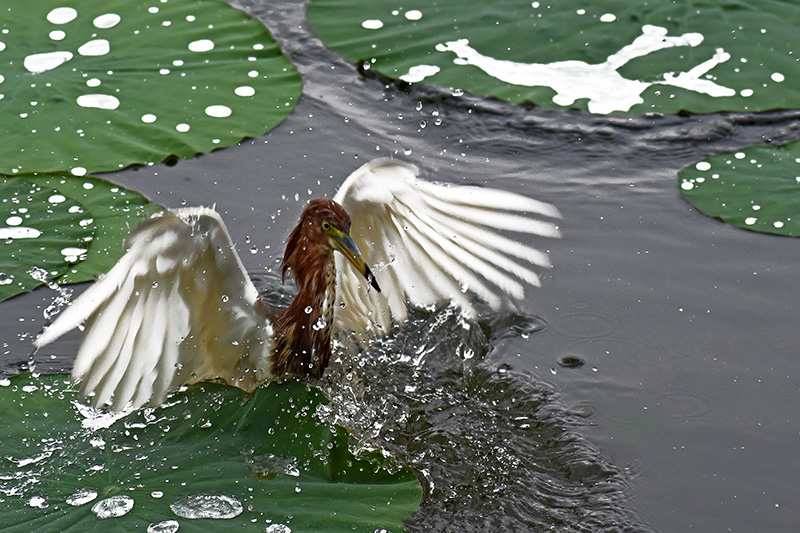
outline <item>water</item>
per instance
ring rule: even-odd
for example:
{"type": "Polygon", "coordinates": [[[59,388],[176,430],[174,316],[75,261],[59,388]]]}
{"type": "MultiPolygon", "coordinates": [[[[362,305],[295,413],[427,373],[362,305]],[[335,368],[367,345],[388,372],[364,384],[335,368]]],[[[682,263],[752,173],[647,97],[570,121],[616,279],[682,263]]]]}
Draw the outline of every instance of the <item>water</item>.
{"type": "Polygon", "coordinates": [[[243,512],[243,506],[239,501],[231,496],[224,494],[194,494],[183,497],[179,499],[170,505],[171,510],[178,516],[189,519],[228,519],[236,517],[243,512]]]}
{"type": "MultiPolygon", "coordinates": [[[[115,173],[108,178],[167,206],[216,204],[240,248],[242,261],[277,301],[287,296],[273,284],[286,237],[308,199],[332,195],[347,174],[371,158],[393,154],[418,164],[428,178],[447,182],[489,184],[555,204],[563,214],[562,239],[547,243],[555,267],[545,273],[542,289],[530,290],[517,311],[487,316],[468,330],[446,311],[415,315],[413,323],[359,357],[347,357],[334,365],[324,385],[337,401],[334,415],[366,436],[366,445],[386,447],[416,469],[426,491],[422,507],[407,526],[410,531],[440,531],[455,523],[459,530],[654,531],[795,531],[800,507],[795,491],[800,468],[796,445],[800,422],[796,265],[800,262],[800,241],[738,230],[701,215],[680,198],[677,171],[710,155],[758,144],[777,144],[800,138],[800,114],[792,112],[657,117],[593,116],[586,113],[514,106],[418,85],[402,90],[371,72],[364,73],[325,49],[304,24],[302,2],[264,3],[248,1],[235,4],[262,19],[304,77],[304,94],[293,115],[265,136],[170,167],[162,165],[115,173]],[[559,365],[573,357],[583,365],[559,365]]],[[[42,313],[54,295],[43,289],[2,304],[2,371],[9,375],[26,367],[31,338],[44,324],[42,313]]],[[[37,357],[37,371],[67,370],[77,350],[77,333],[37,357]]]]}
{"type": "Polygon", "coordinates": [[[91,507],[91,511],[100,519],[105,519],[123,516],[132,510],[134,506],[134,499],[125,495],[116,495],[99,501],[91,507]]]}

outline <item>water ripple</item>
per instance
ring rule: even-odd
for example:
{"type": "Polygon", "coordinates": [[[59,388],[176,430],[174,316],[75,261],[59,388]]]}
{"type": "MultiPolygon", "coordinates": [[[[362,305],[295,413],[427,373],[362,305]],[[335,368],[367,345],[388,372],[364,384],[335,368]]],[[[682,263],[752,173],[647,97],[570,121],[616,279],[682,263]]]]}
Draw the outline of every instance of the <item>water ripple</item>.
{"type": "Polygon", "coordinates": [[[405,327],[353,358],[340,353],[341,363],[334,365],[326,375],[325,386],[336,407],[335,420],[365,437],[362,446],[385,447],[417,472],[425,489],[421,509],[406,526],[412,531],[556,530],[561,531],[648,531],[628,505],[626,497],[632,474],[604,459],[596,447],[578,434],[577,429],[586,419],[565,409],[548,386],[536,382],[532,376],[488,363],[483,357],[491,350],[491,339],[504,337],[503,324],[513,327],[516,321],[493,317],[479,325],[467,324],[449,308],[437,313],[417,313],[405,327]],[[413,354],[426,350],[425,358],[416,363],[413,354]],[[479,356],[465,360],[463,354],[471,351],[479,356]]]}

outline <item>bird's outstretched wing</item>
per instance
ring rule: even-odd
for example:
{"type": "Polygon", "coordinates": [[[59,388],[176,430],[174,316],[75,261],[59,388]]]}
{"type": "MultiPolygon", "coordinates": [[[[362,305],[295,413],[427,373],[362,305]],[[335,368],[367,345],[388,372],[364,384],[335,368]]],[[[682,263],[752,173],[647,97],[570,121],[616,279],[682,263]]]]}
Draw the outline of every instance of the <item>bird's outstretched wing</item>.
{"type": "Polygon", "coordinates": [[[469,297],[472,292],[496,310],[506,298],[522,299],[525,283],[539,286],[539,277],[531,267],[550,267],[547,254],[501,235],[498,229],[558,238],[558,229],[554,222],[535,218],[556,219],[561,216],[552,205],[512,193],[484,187],[440,185],[418,179],[418,169],[414,165],[390,159],[378,159],[366,164],[350,175],[334,197],[352,217],[351,234],[382,288],[382,293],[371,292],[349,265],[337,257],[337,295],[336,324],[342,331],[362,333],[366,321],[378,336],[394,323],[402,323],[407,317],[408,306],[427,306],[453,302],[468,315],[475,316],[476,311],[469,297]]]}
{"type": "Polygon", "coordinates": [[[269,360],[272,343],[272,326],[253,307],[259,295],[240,262],[224,224],[216,211],[204,208],[186,208],[164,213],[149,220],[132,232],[126,240],[127,252],[114,267],[68,307],[36,341],[37,347],[47,344],[85,321],[85,331],[73,371],[73,379],[82,381],[81,396],[90,395],[95,406],[111,402],[114,409],[119,410],[130,404],[136,409],[151,400],[153,404],[163,403],[168,391],[177,386],[198,381],[218,379],[248,390],[269,377],[269,360]]]}

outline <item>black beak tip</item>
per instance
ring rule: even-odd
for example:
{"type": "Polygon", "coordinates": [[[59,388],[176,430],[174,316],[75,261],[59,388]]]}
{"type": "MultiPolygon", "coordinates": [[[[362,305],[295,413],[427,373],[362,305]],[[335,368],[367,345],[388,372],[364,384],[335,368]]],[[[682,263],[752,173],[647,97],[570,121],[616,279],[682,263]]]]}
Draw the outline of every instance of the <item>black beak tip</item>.
{"type": "Polygon", "coordinates": [[[381,291],[380,287],[374,275],[368,267],[366,267],[365,277],[370,284],[376,291],[380,293],[381,291]]]}

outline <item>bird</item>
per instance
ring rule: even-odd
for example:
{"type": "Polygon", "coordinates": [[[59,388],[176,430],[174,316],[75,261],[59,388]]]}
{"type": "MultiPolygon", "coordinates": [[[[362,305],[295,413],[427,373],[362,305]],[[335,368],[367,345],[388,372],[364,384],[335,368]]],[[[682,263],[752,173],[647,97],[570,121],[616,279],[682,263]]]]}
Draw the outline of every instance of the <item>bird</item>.
{"type": "Polygon", "coordinates": [[[118,411],[162,404],[171,390],[196,382],[217,381],[251,392],[262,383],[294,377],[320,378],[330,362],[333,338],[344,337],[363,342],[389,334],[392,328],[406,321],[411,308],[453,304],[467,317],[477,317],[476,298],[493,310],[524,297],[525,285],[540,286],[537,269],[552,266],[547,253],[503,235],[503,230],[551,238],[559,237],[559,211],[551,204],[514,193],[488,187],[444,184],[421,179],[416,165],[393,158],[380,158],[364,164],[347,178],[332,199],[311,200],[288,238],[281,266],[282,280],[292,275],[298,292],[287,309],[274,309],[261,299],[238,255],[220,214],[207,207],[186,207],[160,212],[134,229],[124,241],[127,250],[117,263],[73,302],[34,341],[38,350],[83,323],[83,335],[72,371],[72,380],[81,384],[78,396],[96,406],[118,411]]]}

